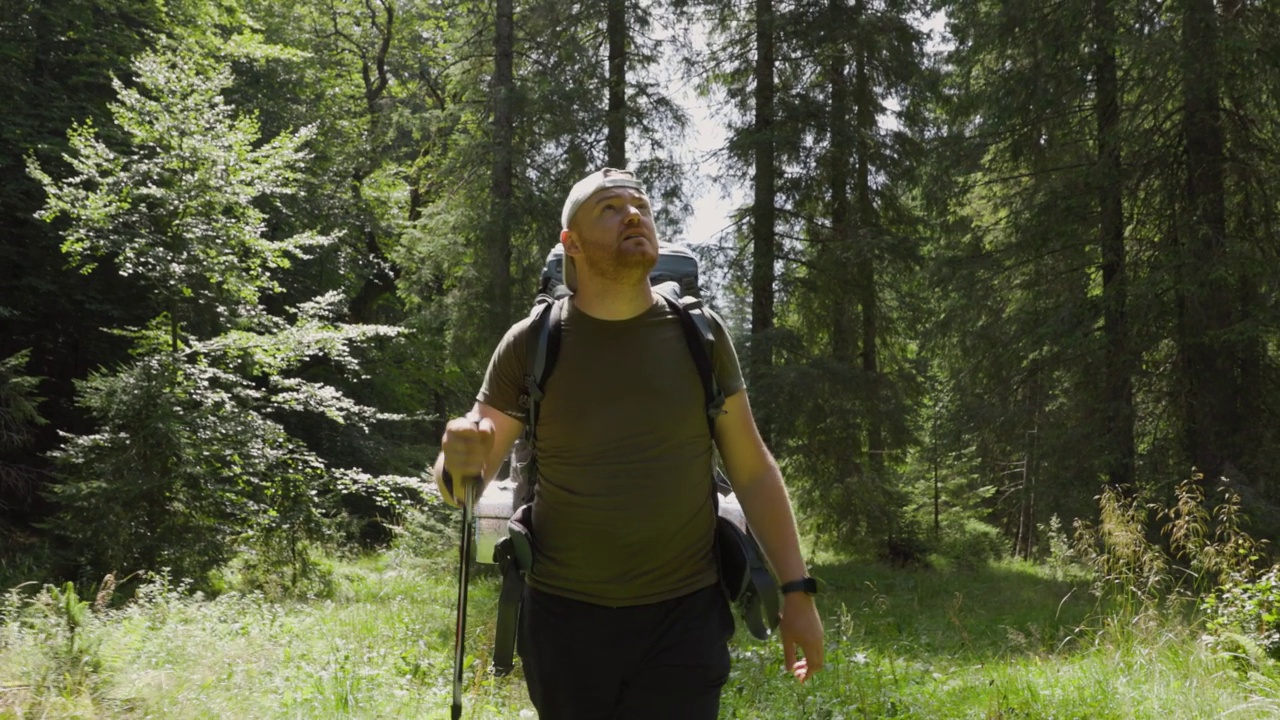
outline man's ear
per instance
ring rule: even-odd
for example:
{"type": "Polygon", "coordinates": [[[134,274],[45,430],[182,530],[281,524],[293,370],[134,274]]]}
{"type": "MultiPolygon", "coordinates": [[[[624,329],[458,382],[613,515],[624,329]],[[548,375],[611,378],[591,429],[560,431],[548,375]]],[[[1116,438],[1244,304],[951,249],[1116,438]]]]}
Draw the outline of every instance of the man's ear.
{"type": "Polygon", "coordinates": [[[560,241],[565,251],[566,255],[575,256],[580,254],[581,250],[575,233],[568,229],[563,229],[560,236],[560,241]]]}

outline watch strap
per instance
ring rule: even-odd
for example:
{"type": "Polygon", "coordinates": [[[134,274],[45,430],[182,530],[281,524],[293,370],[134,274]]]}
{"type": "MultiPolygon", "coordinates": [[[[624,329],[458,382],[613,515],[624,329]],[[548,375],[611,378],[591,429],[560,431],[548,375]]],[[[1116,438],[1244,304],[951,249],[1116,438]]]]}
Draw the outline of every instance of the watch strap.
{"type": "Polygon", "coordinates": [[[779,589],[783,595],[794,592],[803,592],[810,595],[815,595],[818,591],[817,581],[808,575],[799,579],[790,581],[782,584],[779,589]]]}

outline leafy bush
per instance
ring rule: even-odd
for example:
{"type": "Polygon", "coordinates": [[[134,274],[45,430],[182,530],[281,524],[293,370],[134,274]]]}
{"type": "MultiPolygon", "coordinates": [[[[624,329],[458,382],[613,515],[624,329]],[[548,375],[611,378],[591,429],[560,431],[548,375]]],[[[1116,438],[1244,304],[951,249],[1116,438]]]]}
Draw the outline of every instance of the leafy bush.
{"type": "Polygon", "coordinates": [[[899,568],[911,566],[924,567],[929,565],[930,545],[916,533],[903,533],[888,537],[880,551],[880,559],[899,568]]]}
{"type": "Polygon", "coordinates": [[[1275,565],[1255,578],[1239,572],[1216,592],[1202,598],[1201,607],[1208,615],[1208,628],[1219,646],[1245,643],[1245,653],[1252,656],[1251,646],[1258,648],[1273,660],[1280,660],[1280,565],[1275,565]]]}
{"type": "Polygon", "coordinates": [[[220,580],[226,583],[228,589],[241,593],[252,593],[271,601],[279,601],[289,598],[329,598],[333,595],[335,583],[333,562],[323,552],[309,544],[284,537],[274,536],[240,553],[225,566],[219,574],[220,580]]]}
{"type": "Polygon", "coordinates": [[[447,548],[455,547],[457,542],[457,519],[459,515],[455,509],[448,505],[435,493],[427,493],[422,506],[406,508],[401,512],[398,524],[393,527],[394,534],[393,549],[415,557],[429,557],[438,555],[447,548]]]}
{"type": "Polygon", "coordinates": [[[978,567],[988,562],[1006,557],[1009,551],[1009,544],[998,528],[972,517],[955,519],[942,525],[937,551],[942,556],[965,568],[978,567]]]}

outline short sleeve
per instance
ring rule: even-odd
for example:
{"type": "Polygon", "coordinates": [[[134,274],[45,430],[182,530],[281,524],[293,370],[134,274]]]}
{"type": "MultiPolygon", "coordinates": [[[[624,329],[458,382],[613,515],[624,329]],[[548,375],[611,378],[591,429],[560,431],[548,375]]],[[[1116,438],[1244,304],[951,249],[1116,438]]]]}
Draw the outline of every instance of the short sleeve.
{"type": "Polygon", "coordinates": [[[499,343],[491,358],[480,390],[476,399],[482,403],[520,420],[524,421],[524,411],[520,404],[520,398],[524,390],[524,379],[526,364],[527,345],[526,340],[530,321],[525,319],[510,328],[499,343]]]}
{"type": "Polygon", "coordinates": [[[715,336],[713,364],[717,383],[724,396],[729,397],[744,389],[745,383],[737,354],[731,337],[721,317],[707,308],[705,311],[710,319],[715,336]]]}

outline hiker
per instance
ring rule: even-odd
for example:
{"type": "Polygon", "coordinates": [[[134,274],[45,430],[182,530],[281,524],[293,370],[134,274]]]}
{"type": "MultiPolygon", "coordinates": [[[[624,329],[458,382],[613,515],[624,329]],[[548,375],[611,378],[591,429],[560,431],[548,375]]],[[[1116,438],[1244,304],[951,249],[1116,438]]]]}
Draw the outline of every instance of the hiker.
{"type": "MultiPolygon", "coordinates": [[[[564,280],[573,295],[564,305],[556,369],[547,382],[536,422],[537,482],[532,507],[534,561],[528,574],[519,623],[518,649],[532,702],[543,720],[582,718],[715,718],[729,670],[728,641],[733,631],[733,617],[718,580],[712,540],[715,526],[712,456],[704,394],[676,312],[651,289],[648,278],[660,251],[650,203],[639,181],[629,171],[602,169],[576,183],[564,203],[560,241],[565,255],[564,280]]],[[[714,440],[744,513],[784,592],[779,629],[787,668],[801,683],[823,667],[823,627],[813,597],[817,585],[807,576],[790,502],[777,465],[760,436],[751,413],[741,371],[728,334],[717,321],[712,366],[725,402],[714,420],[714,440]]],[[[457,506],[468,478],[489,482],[524,429],[529,319],[514,324],[496,348],[472,411],[447,423],[434,471],[443,498],[457,506]]]]}

